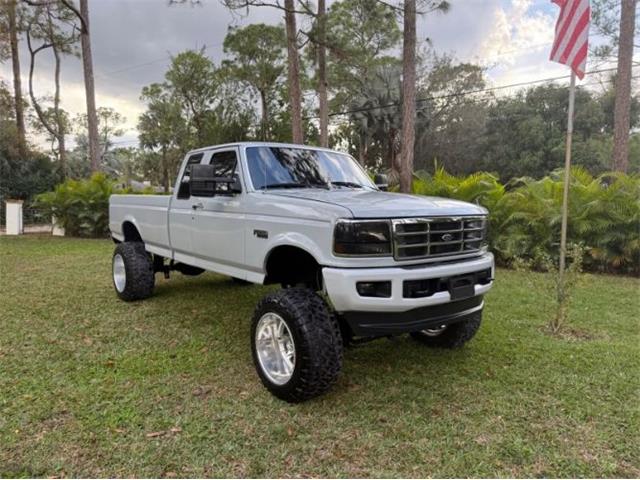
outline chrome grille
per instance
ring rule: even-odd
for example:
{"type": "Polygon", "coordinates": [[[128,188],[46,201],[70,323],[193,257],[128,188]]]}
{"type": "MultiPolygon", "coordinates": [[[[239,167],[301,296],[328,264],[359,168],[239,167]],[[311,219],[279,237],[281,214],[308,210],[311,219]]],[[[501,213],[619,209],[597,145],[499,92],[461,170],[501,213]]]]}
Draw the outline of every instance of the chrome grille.
{"type": "Polygon", "coordinates": [[[456,217],[454,218],[419,218],[397,219],[392,221],[394,242],[394,257],[399,260],[452,255],[469,254],[480,250],[485,239],[486,223],[485,217],[456,217]]]}

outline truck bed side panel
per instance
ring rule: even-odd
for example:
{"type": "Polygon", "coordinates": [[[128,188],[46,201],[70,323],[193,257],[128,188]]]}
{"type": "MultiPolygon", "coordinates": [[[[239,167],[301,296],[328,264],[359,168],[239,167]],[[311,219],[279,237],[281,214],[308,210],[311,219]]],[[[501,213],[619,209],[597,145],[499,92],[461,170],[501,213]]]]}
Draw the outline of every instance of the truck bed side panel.
{"type": "Polygon", "coordinates": [[[171,248],[168,225],[168,212],[172,197],[164,195],[112,195],[109,202],[110,230],[115,238],[123,241],[123,224],[128,221],[132,223],[137,229],[145,243],[147,250],[164,256],[171,257],[171,248]]]}

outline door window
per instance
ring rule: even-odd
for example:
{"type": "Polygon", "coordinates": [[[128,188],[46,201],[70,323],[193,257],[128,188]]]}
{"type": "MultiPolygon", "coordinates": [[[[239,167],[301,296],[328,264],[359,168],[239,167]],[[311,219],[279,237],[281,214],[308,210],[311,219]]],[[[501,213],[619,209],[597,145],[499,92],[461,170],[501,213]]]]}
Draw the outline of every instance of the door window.
{"type": "Polygon", "coordinates": [[[185,168],[180,182],[178,191],[177,196],[178,199],[186,199],[190,198],[190,187],[189,183],[190,179],[191,167],[194,164],[199,164],[203,157],[203,153],[197,153],[192,155],[191,155],[187,161],[187,164],[185,168]]]}
{"type": "MultiPolygon", "coordinates": [[[[213,154],[209,163],[214,166],[214,177],[226,177],[237,178],[237,158],[235,149],[226,151],[217,152],[213,154]]],[[[217,188],[224,190],[229,188],[228,184],[220,183],[217,188]]]]}
{"type": "Polygon", "coordinates": [[[237,166],[237,159],[235,151],[231,150],[232,151],[225,151],[214,153],[209,163],[214,166],[215,177],[231,177],[236,174],[237,166]]]}

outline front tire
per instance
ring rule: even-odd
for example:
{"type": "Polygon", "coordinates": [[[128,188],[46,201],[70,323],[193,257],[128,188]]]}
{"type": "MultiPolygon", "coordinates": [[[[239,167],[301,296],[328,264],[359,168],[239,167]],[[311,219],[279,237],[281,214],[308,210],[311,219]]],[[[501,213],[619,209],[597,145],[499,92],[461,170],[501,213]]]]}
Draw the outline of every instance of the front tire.
{"type": "Polygon", "coordinates": [[[266,296],[257,306],[253,319],[251,332],[253,360],[258,374],[265,387],[276,397],[291,403],[298,403],[323,394],[330,389],[337,379],[342,367],[343,347],[339,326],[335,317],[329,310],[323,299],[310,289],[300,288],[291,288],[278,291],[266,296]]]}
{"type": "Polygon", "coordinates": [[[451,349],[460,348],[475,336],[481,324],[482,316],[482,310],[465,316],[465,319],[444,327],[434,328],[411,333],[412,338],[429,347],[451,349]]]}
{"type": "Polygon", "coordinates": [[[112,261],[112,274],[114,288],[119,298],[125,301],[133,301],[147,298],[152,295],[154,287],[155,279],[153,263],[151,255],[146,251],[143,242],[122,242],[117,245],[115,249],[112,261]]]}

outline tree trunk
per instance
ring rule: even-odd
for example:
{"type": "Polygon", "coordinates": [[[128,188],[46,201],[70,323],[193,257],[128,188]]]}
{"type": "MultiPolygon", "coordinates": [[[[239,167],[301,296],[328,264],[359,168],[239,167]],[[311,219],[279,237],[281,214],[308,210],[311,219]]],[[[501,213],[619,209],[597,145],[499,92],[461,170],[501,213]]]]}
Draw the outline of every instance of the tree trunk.
{"type": "MultiPolygon", "coordinates": [[[[58,157],[62,179],[64,180],[67,176],[66,155],[65,133],[66,128],[63,116],[60,110],[60,82],[61,60],[59,52],[56,46],[54,44],[52,48],[55,60],[55,71],[54,80],[55,84],[54,103],[54,110],[56,122],[56,137],[58,145],[58,157]]],[[[51,18],[49,15],[49,22],[51,22],[51,18]]]]}
{"type": "Polygon", "coordinates": [[[14,92],[15,114],[16,123],[18,135],[19,149],[20,155],[24,158],[26,155],[26,142],[24,116],[21,79],[19,54],[16,15],[16,0],[8,0],[8,17],[10,41],[10,45],[12,61],[14,92]]]}
{"type": "Polygon", "coordinates": [[[302,144],[304,140],[303,137],[302,114],[302,99],[300,83],[300,76],[299,55],[297,43],[297,32],[294,0],[284,0],[288,61],[288,70],[289,96],[292,130],[292,142],[296,144],[302,144]]]}
{"type": "Polygon", "coordinates": [[[621,5],[620,32],[617,73],[615,84],[614,129],[613,170],[626,172],[628,167],[629,159],[630,106],[631,90],[631,76],[635,22],[636,0],[622,0],[621,5]]]}
{"type": "Polygon", "coordinates": [[[320,147],[328,147],[328,107],[327,84],[326,59],[326,9],[325,0],[318,0],[317,15],[317,24],[318,28],[317,39],[317,69],[318,82],[317,89],[319,105],[320,147]]]}
{"type": "Polygon", "coordinates": [[[264,142],[269,140],[269,115],[268,102],[266,96],[266,92],[260,89],[261,107],[261,138],[264,142]]]}
{"type": "Polygon", "coordinates": [[[92,172],[98,171],[100,166],[99,139],[95,98],[95,92],[93,66],[91,47],[88,0],[80,0],[80,10],[82,26],[81,35],[81,44],[84,79],[87,109],[89,151],[92,172]]]}
{"type": "MultiPolygon", "coordinates": [[[[41,124],[52,138],[59,142],[59,133],[57,128],[55,128],[45,114],[35,95],[33,81],[35,66],[35,60],[37,53],[48,48],[52,48],[53,44],[44,44],[35,49],[33,47],[31,39],[31,30],[32,26],[30,23],[26,31],[27,48],[30,54],[30,58],[28,80],[28,90],[32,105],[41,124]]],[[[56,68],[56,72],[59,76],[59,57],[56,56],[57,60],[56,68]]],[[[51,22],[51,18],[49,15],[49,22],[51,22]]],[[[64,150],[64,140],[62,147],[64,150]]],[[[53,140],[52,142],[52,151],[53,149],[53,140]]],[[[59,99],[59,92],[57,96],[59,99]]]]}
{"type": "Polygon", "coordinates": [[[414,155],[415,134],[416,98],[416,0],[404,0],[404,22],[403,45],[403,68],[402,91],[402,122],[401,145],[400,174],[400,191],[406,193],[410,193],[412,189],[412,182],[414,155]]]}

